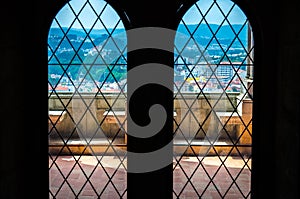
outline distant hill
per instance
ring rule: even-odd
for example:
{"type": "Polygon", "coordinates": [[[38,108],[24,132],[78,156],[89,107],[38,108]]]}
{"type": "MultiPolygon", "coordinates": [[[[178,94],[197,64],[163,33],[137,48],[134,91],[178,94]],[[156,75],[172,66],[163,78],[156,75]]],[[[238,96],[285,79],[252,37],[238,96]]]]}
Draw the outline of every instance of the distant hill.
{"type": "Polygon", "coordinates": [[[246,45],[247,39],[247,26],[241,27],[243,26],[239,24],[231,25],[233,26],[225,25],[224,25],[219,28],[219,25],[213,24],[209,24],[209,26],[206,24],[202,24],[198,27],[196,31],[195,30],[198,25],[199,24],[185,26],[184,24],[180,24],[178,27],[176,37],[175,45],[180,47],[180,46],[184,45],[186,41],[190,36],[192,33],[194,38],[200,46],[205,46],[210,42],[210,44],[217,44],[217,40],[223,45],[229,45],[233,40],[235,38],[233,46],[238,47],[240,46],[240,43],[236,37],[235,34],[238,34],[238,37],[244,45],[246,45]],[[211,39],[214,33],[216,38],[211,41],[211,39]],[[236,33],[234,34],[233,29],[236,33]]]}
{"type": "MultiPolygon", "coordinates": [[[[64,63],[67,65],[70,61],[75,65],[68,69],[68,71],[74,79],[79,73],[79,69],[85,70],[84,68],[74,67],[77,64],[81,64],[83,59],[84,64],[94,64],[105,65],[111,63],[127,64],[121,55],[121,51],[126,47],[127,43],[125,31],[124,29],[115,29],[112,34],[113,38],[112,40],[109,36],[113,29],[106,30],[102,29],[92,30],[89,35],[90,38],[83,40],[86,36],[85,30],[81,29],[72,28],[68,30],[68,28],[51,28],[49,32],[48,43],[50,47],[48,51],[49,57],[52,57],[49,62],[54,65],[49,68],[49,74],[61,74],[63,70],[59,67],[55,67],[55,64],[64,63]],[[62,39],[66,31],[67,33],[68,39],[62,39]],[[101,56],[97,53],[98,46],[101,50],[101,56]],[[56,56],[52,56],[54,50],[56,56]],[[74,58],[75,50],[77,54],[74,58]]],[[[246,46],[247,36],[247,27],[244,27],[241,31],[242,25],[225,25],[221,27],[215,24],[207,25],[203,24],[198,27],[194,35],[193,34],[194,39],[186,45],[187,41],[189,40],[190,36],[195,30],[198,25],[191,25],[185,26],[181,23],[178,27],[175,42],[175,46],[180,49],[174,53],[177,58],[178,51],[185,59],[187,58],[190,63],[198,61],[195,57],[199,56],[199,48],[206,48],[204,52],[207,54],[206,60],[211,55],[222,57],[223,55],[223,50],[230,45],[231,49],[227,52],[234,54],[244,53],[240,41],[234,40],[235,36],[233,30],[237,33],[239,32],[239,38],[244,46],[246,46]],[[212,40],[213,34],[217,39],[212,40]]],[[[125,70],[122,66],[116,66],[114,70],[114,74],[119,80],[124,78],[125,70]]],[[[101,66],[97,67],[93,67],[94,73],[97,74],[97,80],[101,80],[103,72],[106,67],[101,66]]],[[[112,76],[106,81],[113,82],[112,76]]],[[[239,59],[243,59],[243,56],[239,56],[239,59]]]]}
{"type": "MultiPolygon", "coordinates": [[[[230,38],[234,36],[233,30],[237,33],[241,30],[242,26],[241,24],[234,24],[230,26],[228,25],[224,25],[220,27],[220,29],[218,24],[208,24],[210,25],[205,24],[201,24],[197,29],[195,35],[203,37],[211,37],[213,31],[214,34],[217,30],[219,28],[219,29],[216,35],[217,36],[220,38],[230,38]]],[[[187,28],[191,31],[192,32],[194,32],[195,28],[199,25],[197,24],[193,24],[187,25],[187,27],[183,24],[180,24],[178,27],[177,31],[181,33],[186,34],[188,33],[187,28]]],[[[239,37],[242,38],[246,39],[247,31],[247,26],[244,26],[242,30],[239,34],[239,37]]]]}
{"type": "MultiPolygon", "coordinates": [[[[221,39],[232,38],[234,35],[232,28],[237,34],[243,26],[240,24],[235,24],[231,26],[227,25],[225,25],[221,26],[221,27],[216,35],[219,38],[217,39],[221,39]]],[[[215,34],[215,32],[219,27],[219,25],[215,24],[201,24],[198,28],[195,35],[194,36],[198,38],[210,38],[212,35],[211,29],[215,34]]],[[[182,34],[188,35],[189,34],[187,30],[187,29],[193,32],[198,25],[199,24],[191,24],[186,27],[182,24],[181,23],[178,27],[177,31],[182,34]]],[[[73,34],[81,37],[85,37],[87,35],[86,34],[83,29],[71,28],[68,32],[68,34],[73,34]]],[[[90,34],[91,37],[98,37],[103,34],[107,34],[107,31],[104,29],[93,29],[90,34]]],[[[52,35],[63,36],[63,31],[59,28],[51,28],[48,35],[52,35]]],[[[247,26],[245,26],[239,34],[239,38],[243,40],[246,40],[247,32],[247,26]]],[[[125,31],[123,30],[125,29],[115,29],[113,35],[117,35],[125,31]]],[[[62,28],[64,32],[67,32],[68,28],[64,27],[65,28],[62,28]]],[[[109,29],[107,30],[111,33],[113,29],[109,29]]],[[[86,30],[87,32],[90,30],[86,30]]]]}
{"type": "MultiPolygon", "coordinates": [[[[242,27],[239,23],[231,26],[227,25],[220,26],[216,24],[201,24],[198,28],[198,24],[192,24],[185,26],[183,23],[178,26],[175,42],[175,46],[179,49],[186,45],[187,41],[190,37],[190,34],[192,34],[199,47],[204,48],[209,46],[209,50],[213,50],[215,51],[210,53],[214,53],[221,50],[219,46],[229,46],[229,45],[233,48],[242,48],[240,40],[244,46],[246,46],[247,38],[247,26],[242,27]],[[239,40],[235,38],[234,30],[238,36],[239,40]],[[214,34],[215,38],[211,39],[214,34]]],[[[49,38],[48,42],[54,50],[59,44],[61,48],[69,49],[71,47],[68,41],[64,39],[61,44],[60,41],[66,31],[70,40],[73,39],[72,44],[76,49],[80,46],[83,41],[77,38],[85,38],[87,33],[82,29],[71,28],[68,32],[68,28],[62,28],[63,32],[60,28],[51,28],[49,32],[49,38]]],[[[124,29],[115,29],[112,35],[115,41],[109,40],[107,45],[105,45],[105,49],[110,49],[114,51],[118,51],[114,43],[116,43],[123,50],[127,43],[125,31],[124,29]]],[[[109,36],[106,29],[95,29],[90,32],[90,37],[95,45],[103,45],[103,44],[109,36]]],[[[81,47],[81,49],[91,49],[94,47],[88,38],[81,47]]],[[[192,41],[187,44],[191,49],[196,42],[192,41]]],[[[110,35],[113,29],[108,29],[110,35]]],[[[185,51],[190,51],[187,47],[185,51]]],[[[191,54],[191,51],[186,53],[191,54]]],[[[87,32],[90,30],[86,30],[87,32]]]]}
{"type": "MultiPolygon", "coordinates": [[[[49,35],[49,36],[52,35],[61,36],[61,37],[68,31],[67,35],[76,35],[79,37],[85,37],[86,35],[85,31],[83,29],[75,28],[70,28],[69,32],[67,27],[63,27],[62,30],[59,28],[50,28],[49,35]]],[[[99,37],[100,35],[107,34],[107,30],[108,30],[109,33],[111,33],[113,29],[110,28],[110,29],[95,29],[91,30],[90,35],[93,38],[99,37]]],[[[124,29],[115,29],[113,33],[114,35],[119,33],[124,32],[124,29]]],[[[86,32],[89,32],[89,30],[86,30],[86,32]]]]}

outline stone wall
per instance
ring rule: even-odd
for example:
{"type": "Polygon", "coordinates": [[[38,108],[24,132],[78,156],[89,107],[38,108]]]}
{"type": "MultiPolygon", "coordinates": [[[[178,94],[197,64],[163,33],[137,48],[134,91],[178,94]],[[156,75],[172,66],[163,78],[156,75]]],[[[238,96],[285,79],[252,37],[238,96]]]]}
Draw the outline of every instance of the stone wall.
{"type": "Polygon", "coordinates": [[[62,110],[66,109],[63,120],[59,122],[55,125],[56,129],[52,129],[52,125],[50,121],[49,125],[49,129],[51,130],[50,138],[57,139],[58,135],[55,131],[59,132],[66,139],[70,136],[72,136],[72,139],[77,139],[81,137],[90,138],[94,136],[96,138],[101,138],[105,136],[112,137],[117,134],[120,137],[124,137],[124,127],[123,129],[124,115],[115,116],[111,122],[112,116],[105,116],[106,111],[111,109],[115,111],[120,111],[124,112],[125,108],[125,97],[115,95],[111,94],[105,95],[105,99],[103,96],[97,96],[95,99],[93,95],[88,94],[79,96],[72,96],[68,94],[60,94],[60,97],[50,97],[49,102],[49,110],[62,110]]]}
{"type": "MultiPolygon", "coordinates": [[[[52,117],[52,122],[49,121],[50,140],[60,140],[60,136],[67,140],[71,135],[71,139],[78,139],[83,137],[88,140],[92,137],[99,138],[108,137],[113,138],[116,134],[118,138],[123,138],[125,134],[125,115],[126,97],[113,94],[108,94],[104,96],[98,96],[95,98],[92,94],[81,94],[81,96],[74,96],[61,93],[59,99],[56,95],[49,98],[49,110],[66,110],[60,120],[56,123],[54,129],[52,123],[57,121],[52,117]],[[116,114],[116,116],[110,111],[110,115],[106,115],[111,108],[116,114]]],[[[229,136],[234,140],[238,139],[243,140],[238,136],[246,129],[241,122],[241,118],[243,110],[242,103],[240,101],[238,93],[230,93],[228,96],[215,93],[197,96],[196,94],[192,93],[181,96],[176,96],[174,100],[174,131],[176,131],[176,138],[181,139],[191,139],[195,137],[201,140],[207,139],[212,140],[229,140],[229,136]],[[232,113],[239,102],[240,104],[237,109],[240,111],[239,115],[232,113]]],[[[248,109],[246,110],[247,114],[247,124],[252,116],[252,112],[248,109]]],[[[247,137],[247,143],[251,143],[247,137]]]]}

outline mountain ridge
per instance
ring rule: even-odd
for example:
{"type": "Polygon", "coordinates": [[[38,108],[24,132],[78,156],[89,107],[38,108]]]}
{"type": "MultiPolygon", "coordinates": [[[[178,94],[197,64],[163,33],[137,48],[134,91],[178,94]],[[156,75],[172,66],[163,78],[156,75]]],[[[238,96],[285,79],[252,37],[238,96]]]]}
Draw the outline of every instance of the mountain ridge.
{"type": "MultiPolygon", "coordinates": [[[[242,38],[242,40],[246,39],[247,26],[242,27],[244,26],[241,24],[235,24],[231,25],[225,24],[227,25],[222,25],[220,28],[218,24],[200,24],[202,25],[194,24],[185,25],[183,24],[179,24],[177,29],[177,33],[179,33],[189,35],[194,32],[195,28],[198,27],[196,31],[197,35],[203,37],[201,38],[211,37],[214,33],[217,37],[222,38],[229,38],[234,36],[233,29],[235,33],[239,33],[239,38],[242,38]],[[219,29],[217,33],[215,32],[219,27],[219,29]]],[[[87,36],[86,35],[85,31],[90,33],[88,34],[92,37],[96,37],[99,36],[103,34],[110,34],[117,35],[123,33],[124,33],[125,29],[121,28],[115,29],[111,28],[105,29],[86,29],[84,32],[84,29],[76,28],[70,28],[67,34],[71,34],[83,37],[87,36]]],[[[49,36],[52,35],[62,36],[67,32],[68,28],[66,27],[58,28],[60,27],[52,27],[49,32],[49,36]],[[64,32],[61,31],[63,30],[64,32]]]]}

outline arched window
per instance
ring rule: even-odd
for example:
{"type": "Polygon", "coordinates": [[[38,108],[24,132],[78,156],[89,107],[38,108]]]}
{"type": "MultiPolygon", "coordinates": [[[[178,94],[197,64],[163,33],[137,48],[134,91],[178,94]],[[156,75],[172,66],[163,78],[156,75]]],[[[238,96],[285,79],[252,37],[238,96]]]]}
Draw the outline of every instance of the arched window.
{"type": "Polygon", "coordinates": [[[69,2],[58,12],[51,25],[48,37],[48,82],[49,88],[48,92],[49,112],[49,194],[50,198],[56,198],[107,197],[120,198],[126,195],[126,158],[122,149],[125,144],[125,114],[127,74],[127,61],[126,52],[127,40],[125,31],[122,21],[115,11],[107,2],[100,0],[75,0],[69,2]]]}
{"type": "MultiPolygon", "coordinates": [[[[76,197],[104,197],[127,198],[127,175],[130,194],[134,194],[138,181],[145,178],[144,173],[130,173],[127,167],[127,160],[135,165],[134,153],[127,153],[126,119],[127,83],[127,36],[121,19],[107,2],[96,0],[76,0],[68,2],[58,13],[51,24],[48,37],[48,58],[49,146],[49,194],[51,198],[76,197]]],[[[252,130],[253,72],[253,45],[251,27],[247,18],[240,8],[231,0],[199,0],[187,8],[183,5],[180,9],[186,9],[175,34],[174,65],[173,145],[173,159],[167,167],[171,169],[162,170],[164,177],[170,177],[173,163],[173,198],[192,197],[199,198],[206,197],[221,198],[228,197],[247,198],[251,195],[252,130]]],[[[140,15],[131,15],[133,29],[129,30],[131,42],[136,32],[143,34],[141,42],[148,38],[145,49],[131,52],[131,68],[143,62],[168,61],[169,52],[161,57],[154,55],[163,55],[161,50],[148,48],[150,44],[151,31],[161,31],[172,36],[173,30],[165,30],[153,28],[140,28],[140,15]]],[[[168,139],[139,139],[131,135],[129,139],[132,147],[142,151],[165,144],[168,139]]],[[[148,99],[161,98],[148,93],[147,99],[138,105],[144,107],[148,99]]],[[[153,171],[154,177],[147,173],[149,179],[159,179],[163,174],[153,171]]],[[[171,130],[161,131],[159,137],[172,132],[172,125],[171,130]]],[[[168,185],[167,192],[172,194],[172,187],[168,185]]],[[[161,44],[158,38],[152,38],[157,44],[161,44]]],[[[133,109],[133,112],[140,114],[141,110],[133,109]]],[[[169,179],[163,182],[172,184],[169,179]]],[[[140,93],[139,98],[147,96],[140,93]]],[[[159,194],[162,188],[153,195],[159,194]]],[[[134,103],[130,108],[138,106],[134,103]]],[[[172,154],[166,153],[172,159],[172,154]]]]}
{"type": "Polygon", "coordinates": [[[253,46],[251,25],[243,12],[238,5],[229,0],[199,0],[190,7],[183,17],[178,27],[175,39],[174,60],[174,109],[176,113],[174,120],[174,147],[173,196],[177,198],[191,197],[196,198],[249,198],[251,193],[252,128],[253,74],[253,46]]]}

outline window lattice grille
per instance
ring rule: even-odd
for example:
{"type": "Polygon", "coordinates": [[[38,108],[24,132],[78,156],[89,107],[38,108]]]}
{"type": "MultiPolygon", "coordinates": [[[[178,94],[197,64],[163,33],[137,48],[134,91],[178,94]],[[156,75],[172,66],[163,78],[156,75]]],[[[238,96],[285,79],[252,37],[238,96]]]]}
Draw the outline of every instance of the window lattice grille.
{"type": "Polygon", "coordinates": [[[253,68],[253,44],[251,40],[251,28],[247,19],[237,5],[230,1],[218,1],[200,0],[193,5],[184,16],[178,28],[175,40],[174,59],[175,64],[174,101],[174,108],[177,112],[177,116],[174,120],[174,147],[173,194],[174,198],[190,197],[197,198],[207,197],[220,198],[232,197],[239,198],[250,198],[250,192],[252,127],[252,90],[253,82],[249,75],[249,68],[253,68]]]}
{"type": "MultiPolygon", "coordinates": [[[[176,112],[174,119],[174,145],[173,194],[174,198],[191,197],[203,197],[224,198],[228,197],[249,198],[251,193],[250,184],[251,169],[253,76],[253,47],[251,27],[248,20],[236,4],[228,0],[219,1],[199,0],[184,16],[178,28],[175,40],[174,57],[174,108],[176,112]],[[240,16],[237,24],[236,14],[240,16]]],[[[78,0],[67,3],[54,19],[48,36],[49,106],[49,177],[50,181],[49,194],[51,198],[79,198],[84,196],[126,198],[126,150],[125,132],[126,113],[124,105],[126,101],[126,77],[124,73],[127,69],[126,44],[126,33],[119,17],[106,2],[93,0],[78,0]],[[67,121],[68,125],[64,127],[60,124],[67,121]]]]}
{"type": "Polygon", "coordinates": [[[108,195],[117,198],[126,197],[126,152],[120,148],[124,145],[125,119],[118,109],[122,109],[126,100],[126,77],[127,59],[125,55],[126,51],[126,36],[122,22],[111,7],[105,1],[77,1],[68,2],[57,15],[53,21],[48,37],[49,111],[49,177],[50,181],[49,194],[51,198],[107,197],[108,195]],[[113,116],[114,124],[109,124],[109,116],[113,116]],[[113,125],[120,128],[111,127],[113,125]]]}

